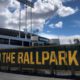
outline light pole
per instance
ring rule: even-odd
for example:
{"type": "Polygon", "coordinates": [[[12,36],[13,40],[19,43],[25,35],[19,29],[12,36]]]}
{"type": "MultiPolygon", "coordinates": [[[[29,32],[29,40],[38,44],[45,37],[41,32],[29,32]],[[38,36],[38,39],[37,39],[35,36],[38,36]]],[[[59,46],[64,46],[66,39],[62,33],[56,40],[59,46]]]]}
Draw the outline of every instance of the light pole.
{"type": "MultiPolygon", "coordinates": [[[[35,7],[34,6],[33,2],[31,2],[28,0],[16,0],[19,1],[21,3],[22,3],[31,7],[35,7]]],[[[21,33],[20,35],[21,23],[21,10],[19,8],[19,39],[21,35],[21,33]]],[[[26,23],[25,21],[25,25],[26,27],[26,23]]],[[[27,17],[25,20],[26,22],[27,17]]],[[[31,23],[32,25],[32,20],[31,23]]],[[[27,12],[27,11],[26,10],[26,12],[27,12]]],[[[32,16],[32,13],[31,14],[32,16]]],[[[32,31],[32,30],[31,29],[31,31],[32,31]]]]}
{"type": "Polygon", "coordinates": [[[32,7],[31,9],[31,13],[30,17],[31,21],[31,35],[33,32],[32,25],[33,27],[32,22],[32,7]]]}
{"type": "Polygon", "coordinates": [[[26,39],[27,27],[27,6],[26,4],[25,16],[25,27],[26,31],[25,33],[25,37],[26,39]]]}
{"type": "Polygon", "coordinates": [[[20,31],[21,29],[21,9],[19,7],[19,39],[21,35],[20,31]]]}

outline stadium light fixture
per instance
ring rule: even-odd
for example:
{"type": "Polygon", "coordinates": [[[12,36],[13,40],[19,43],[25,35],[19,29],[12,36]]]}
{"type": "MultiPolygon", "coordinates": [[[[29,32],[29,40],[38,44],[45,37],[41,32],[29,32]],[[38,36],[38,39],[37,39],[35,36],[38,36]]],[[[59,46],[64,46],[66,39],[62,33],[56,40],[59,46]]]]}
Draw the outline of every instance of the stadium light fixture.
{"type": "Polygon", "coordinates": [[[34,7],[33,1],[32,3],[30,0],[16,0],[18,1],[31,7],[34,7]]]}

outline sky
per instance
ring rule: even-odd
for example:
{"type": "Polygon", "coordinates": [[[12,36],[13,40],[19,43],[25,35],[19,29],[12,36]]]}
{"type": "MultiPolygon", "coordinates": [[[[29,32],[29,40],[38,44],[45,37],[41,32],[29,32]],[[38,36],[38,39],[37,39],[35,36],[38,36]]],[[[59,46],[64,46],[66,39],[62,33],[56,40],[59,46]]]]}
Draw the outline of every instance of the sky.
{"type": "MultiPolygon", "coordinates": [[[[21,10],[21,30],[24,30],[30,32],[31,30],[31,17],[30,19],[31,11],[32,9],[32,28],[33,32],[37,30],[40,32],[36,32],[34,33],[44,37],[50,38],[67,37],[80,37],[80,0],[36,0],[35,4],[34,2],[34,7],[31,9],[28,5],[27,8],[27,20],[25,25],[25,21],[26,15],[25,16],[26,10],[26,9],[24,6],[23,8],[21,7],[19,2],[15,0],[0,0],[0,26],[1,28],[5,28],[19,30],[19,10],[21,10]]],[[[33,0],[29,0],[31,1],[33,0]]]]}

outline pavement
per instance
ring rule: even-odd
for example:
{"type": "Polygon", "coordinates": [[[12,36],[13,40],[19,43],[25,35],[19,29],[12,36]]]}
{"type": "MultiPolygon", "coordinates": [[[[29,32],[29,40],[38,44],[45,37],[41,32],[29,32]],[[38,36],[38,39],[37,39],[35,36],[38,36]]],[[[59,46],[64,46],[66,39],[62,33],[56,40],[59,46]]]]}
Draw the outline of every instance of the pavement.
{"type": "Polygon", "coordinates": [[[54,78],[46,77],[34,76],[26,75],[16,74],[10,73],[0,72],[0,80],[71,80],[69,79],[64,79],[54,78]]]}

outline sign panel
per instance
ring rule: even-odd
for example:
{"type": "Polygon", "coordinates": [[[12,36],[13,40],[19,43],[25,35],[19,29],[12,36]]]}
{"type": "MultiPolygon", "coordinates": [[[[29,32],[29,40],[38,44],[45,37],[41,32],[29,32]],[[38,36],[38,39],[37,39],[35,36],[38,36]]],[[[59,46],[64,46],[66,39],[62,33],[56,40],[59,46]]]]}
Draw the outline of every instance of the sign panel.
{"type": "Polygon", "coordinates": [[[70,70],[74,68],[74,70],[80,70],[80,45],[72,45],[70,46],[55,46],[35,47],[22,48],[12,49],[8,49],[0,50],[0,63],[3,64],[8,64],[9,62],[9,65],[20,65],[28,67],[35,68],[35,67],[38,68],[45,69],[49,69],[64,70],[70,70]]]}

